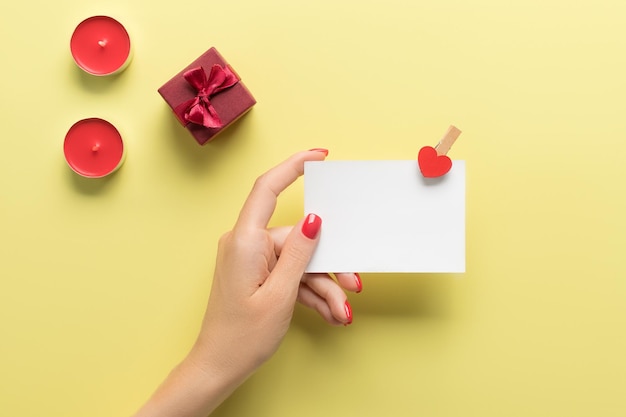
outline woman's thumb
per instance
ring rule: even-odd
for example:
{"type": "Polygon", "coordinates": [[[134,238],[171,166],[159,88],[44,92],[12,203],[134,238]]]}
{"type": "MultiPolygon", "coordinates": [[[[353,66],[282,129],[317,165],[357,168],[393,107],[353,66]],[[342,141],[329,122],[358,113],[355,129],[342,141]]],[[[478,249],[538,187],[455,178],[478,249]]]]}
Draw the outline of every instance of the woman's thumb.
{"type": "Polygon", "coordinates": [[[299,224],[294,227],[286,239],[277,262],[273,270],[264,285],[269,284],[273,287],[275,286],[287,288],[293,291],[294,298],[296,296],[300,281],[313,254],[317,245],[320,230],[322,223],[322,219],[318,216],[311,213],[306,216],[299,224]]]}

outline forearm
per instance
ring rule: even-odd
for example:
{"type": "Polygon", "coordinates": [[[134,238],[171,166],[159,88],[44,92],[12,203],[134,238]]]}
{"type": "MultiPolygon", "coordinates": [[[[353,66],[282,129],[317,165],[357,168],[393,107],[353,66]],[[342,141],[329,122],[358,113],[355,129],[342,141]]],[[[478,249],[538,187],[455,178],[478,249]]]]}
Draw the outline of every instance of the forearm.
{"type": "Polygon", "coordinates": [[[195,348],[179,365],[175,367],[147,402],[137,413],[134,417],[206,417],[216,408],[247,378],[248,374],[233,370],[229,370],[223,366],[216,366],[208,367],[204,364],[200,365],[194,356],[195,348]]]}

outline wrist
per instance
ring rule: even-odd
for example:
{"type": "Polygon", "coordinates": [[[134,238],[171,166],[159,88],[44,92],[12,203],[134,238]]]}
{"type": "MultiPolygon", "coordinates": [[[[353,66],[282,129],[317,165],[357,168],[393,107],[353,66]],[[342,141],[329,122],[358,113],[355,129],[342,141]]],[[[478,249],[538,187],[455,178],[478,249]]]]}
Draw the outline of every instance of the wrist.
{"type": "Polygon", "coordinates": [[[198,382],[202,384],[204,391],[215,393],[222,391],[230,393],[247,379],[258,367],[254,364],[247,364],[243,356],[238,354],[236,349],[231,344],[229,350],[221,340],[214,344],[212,340],[203,340],[202,335],[194,344],[190,351],[181,364],[189,372],[195,375],[198,382]]]}
{"type": "Polygon", "coordinates": [[[197,342],[190,352],[170,373],[165,380],[143,407],[139,410],[135,417],[169,417],[173,416],[184,417],[205,417],[218,407],[240,384],[244,382],[248,375],[235,367],[224,364],[215,358],[204,346],[199,347],[197,342]]]}

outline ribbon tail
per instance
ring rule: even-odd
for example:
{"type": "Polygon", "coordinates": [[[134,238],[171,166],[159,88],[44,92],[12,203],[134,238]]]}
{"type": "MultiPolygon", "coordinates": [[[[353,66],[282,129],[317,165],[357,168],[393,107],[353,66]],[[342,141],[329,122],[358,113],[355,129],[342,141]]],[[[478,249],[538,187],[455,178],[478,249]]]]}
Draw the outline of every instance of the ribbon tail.
{"type": "Polygon", "coordinates": [[[202,125],[208,128],[220,128],[224,126],[216,111],[214,107],[210,103],[206,104],[204,115],[204,119],[202,125]]]}
{"type": "Polygon", "coordinates": [[[206,108],[200,103],[190,107],[185,114],[185,120],[192,123],[205,126],[206,115],[208,112],[206,108]]]}
{"type": "Polygon", "coordinates": [[[174,113],[181,124],[185,126],[190,123],[187,116],[191,108],[197,106],[199,102],[199,97],[195,97],[182,103],[174,108],[174,113]]]}

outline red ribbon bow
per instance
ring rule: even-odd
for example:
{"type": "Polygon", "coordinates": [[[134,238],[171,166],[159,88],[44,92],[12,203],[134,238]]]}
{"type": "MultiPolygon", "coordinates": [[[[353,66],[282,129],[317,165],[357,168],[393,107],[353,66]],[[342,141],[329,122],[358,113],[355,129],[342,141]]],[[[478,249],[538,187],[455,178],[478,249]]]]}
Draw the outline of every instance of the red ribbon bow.
{"type": "Polygon", "coordinates": [[[223,67],[218,64],[212,66],[208,79],[203,67],[197,67],[187,71],[182,75],[185,79],[197,92],[195,97],[183,103],[176,107],[175,112],[181,120],[191,123],[201,125],[207,128],[220,128],[224,126],[211,102],[210,98],[222,91],[235,85],[239,80],[238,76],[227,66],[223,67]]]}

